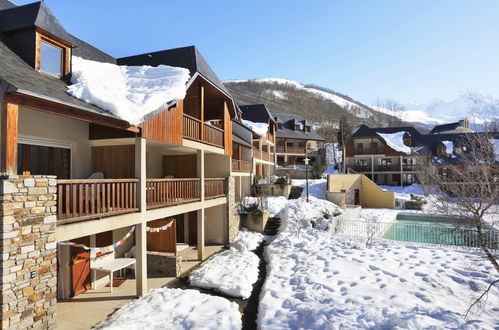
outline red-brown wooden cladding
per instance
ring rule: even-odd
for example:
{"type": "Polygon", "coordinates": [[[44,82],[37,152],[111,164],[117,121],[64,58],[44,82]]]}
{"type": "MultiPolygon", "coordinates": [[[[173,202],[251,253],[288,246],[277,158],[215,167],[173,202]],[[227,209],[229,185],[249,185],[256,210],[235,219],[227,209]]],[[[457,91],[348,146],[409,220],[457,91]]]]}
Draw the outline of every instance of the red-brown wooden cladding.
{"type": "Polygon", "coordinates": [[[252,154],[254,158],[260,159],[262,158],[260,150],[259,150],[255,148],[252,149],[252,154]]]}
{"type": "Polygon", "coordinates": [[[209,199],[214,198],[225,196],[225,179],[223,178],[206,178],[204,183],[205,189],[205,199],[209,199]]]}
{"type": "Polygon", "coordinates": [[[271,158],[271,154],[267,153],[269,152],[262,151],[262,159],[268,161],[273,161],[272,156],[271,158]]]}
{"type": "Polygon", "coordinates": [[[139,125],[142,129],[142,136],[148,139],[181,145],[183,137],[183,101],[179,101],[177,107],[166,109],[149,118],[139,125]]]}
{"type": "Polygon", "coordinates": [[[227,106],[227,102],[224,102],[224,140],[225,154],[228,155],[232,155],[233,151],[232,140],[232,125],[231,116],[229,112],[229,110],[227,106]]]}
{"type": "Polygon", "coordinates": [[[103,179],[99,180],[57,180],[58,191],[57,195],[58,223],[66,223],[94,219],[102,217],[138,211],[137,204],[137,179],[103,179]]]}
{"type": "Polygon", "coordinates": [[[176,244],[177,240],[176,233],[176,220],[172,218],[170,219],[162,219],[148,222],[148,226],[154,228],[158,228],[173,222],[173,225],[166,230],[161,231],[157,232],[147,232],[147,250],[150,251],[176,253],[176,244]]]}
{"type": "Polygon", "coordinates": [[[201,120],[198,119],[193,117],[186,114],[184,114],[183,117],[183,136],[186,138],[191,139],[197,141],[201,141],[201,124],[202,126],[201,120]]]}
{"type": "Polygon", "coordinates": [[[223,147],[224,135],[224,131],[221,129],[214,126],[204,124],[204,136],[203,140],[208,143],[216,146],[223,147]]]}
{"type": "Polygon", "coordinates": [[[237,172],[251,172],[252,163],[248,161],[239,160],[235,159],[232,159],[232,171],[237,172]]]}
{"type": "Polygon", "coordinates": [[[155,208],[191,202],[200,200],[200,178],[190,178],[188,179],[148,179],[146,182],[146,194],[147,208],[155,208]]]}

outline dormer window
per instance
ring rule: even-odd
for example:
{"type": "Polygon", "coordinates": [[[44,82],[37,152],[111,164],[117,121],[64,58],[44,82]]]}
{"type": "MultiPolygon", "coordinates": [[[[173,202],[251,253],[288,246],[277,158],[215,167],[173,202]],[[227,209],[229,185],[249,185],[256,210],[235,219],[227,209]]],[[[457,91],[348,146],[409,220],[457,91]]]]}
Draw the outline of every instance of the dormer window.
{"type": "Polygon", "coordinates": [[[44,32],[37,31],[36,36],[36,69],[49,74],[59,77],[64,77],[70,73],[71,45],[63,40],[44,32]]]}
{"type": "Polygon", "coordinates": [[[305,126],[305,132],[311,132],[311,127],[309,126],[305,126]]]}
{"type": "Polygon", "coordinates": [[[300,129],[300,125],[294,125],[294,129],[295,131],[299,131],[300,129]]]}
{"type": "Polygon", "coordinates": [[[62,76],[63,53],[63,49],[56,46],[44,40],[41,40],[40,45],[40,70],[44,72],[52,74],[58,76],[62,76]]]}

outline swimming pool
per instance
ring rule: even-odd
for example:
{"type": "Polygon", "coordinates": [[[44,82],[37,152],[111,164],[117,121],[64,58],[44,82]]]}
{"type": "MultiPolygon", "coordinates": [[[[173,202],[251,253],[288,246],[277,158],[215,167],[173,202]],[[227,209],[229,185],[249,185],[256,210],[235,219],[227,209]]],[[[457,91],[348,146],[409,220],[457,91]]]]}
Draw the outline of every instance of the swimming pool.
{"type": "MultiPolygon", "coordinates": [[[[402,215],[397,215],[397,221],[386,230],[383,237],[387,239],[401,241],[448,245],[453,245],[474,247],[478,247],[479,243],[477,231],[469,224],[461,222],[456,230],[456,222],[442,218],[421,217],[402,215]]],[[[499,234],[497,232],[487,231],[485,234],[489,248],[498,249],[499,234]]]]}

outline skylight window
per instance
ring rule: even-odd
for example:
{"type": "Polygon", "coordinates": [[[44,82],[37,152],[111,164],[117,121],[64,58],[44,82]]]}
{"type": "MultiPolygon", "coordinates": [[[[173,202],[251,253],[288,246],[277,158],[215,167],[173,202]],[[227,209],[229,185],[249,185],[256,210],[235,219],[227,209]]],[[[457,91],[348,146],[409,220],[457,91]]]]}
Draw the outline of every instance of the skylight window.
{"type": "Polygon", "coordinates": [[[57,76],[62,76],[63,54],[63,49],[49,43],[41,39],[40,46],[40,70],[57,76]]]}

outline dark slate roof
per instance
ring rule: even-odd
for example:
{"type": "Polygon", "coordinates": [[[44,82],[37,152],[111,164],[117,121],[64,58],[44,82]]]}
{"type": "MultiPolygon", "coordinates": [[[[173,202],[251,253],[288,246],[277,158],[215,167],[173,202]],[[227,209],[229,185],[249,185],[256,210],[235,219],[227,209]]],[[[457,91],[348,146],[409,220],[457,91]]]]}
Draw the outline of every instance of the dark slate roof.
{"type": "Polygon", "coordinates": [[[232,123],[232,136],[235,142],[242,144],[251,148],[252,146],[252,140],[253,132],[248,128],[241,124],[235,120],[233,120],[232,123]]]}
{"type": "Polygon", "coordinates": [[[281,138],[298,139],[303,139],[312,140],[325,141],[325,138],[324,138],[318,134],[313,130],[310,131],[312,132],[296,131],[293,130],[293,125],[300,125],[300,121],[301,122],[305,120],[301,117],[292,115],[272,113],[272,115],[277,122],[283,123],[283,128],[281,129],[278,128],[276,133],[277,137],[281,138]]]}
{"type": "Polygon", "coordinates": [[[404,131],[408,132],[412,138],[416,138],[422,135],[418,130],[411,126],[403,127],[389,127],[375,128],[371,128],[364,124],[362,124],[353,132],[352,137],[378,137],[377,133],[390,134],[399,132],[404,131]]]}
{"type": "Polygon", "coordinates": [[[182,67],[187,69],[190,71],[191,77],[197,72],[216,86],[229,96],[231,95],[225,87],[199,51],[195,46],[185,47],[160,51],[125,57],[116,59],[119,65],[146,65],[157,66],[162,64],[177,67],[182,67]]]}
{"type": "Polygon", "coordinates": [[[438,134],[441,132],[449,131],[457,129],[460,125],[460,123],[459,122],[455,122],[453,123],[449,123],[435,126],[429,133],[430,134],[438,134]]]}
{"type": "Polygon", "coordinates": [[[0,0],[0,10],[14,7],[17,5],[7,0],[0,0]]]}
{"type": "Polygon", "coordinates": [[[71,96],[66,93],[67,87],[66,83],[59,79],[46,74],[40,73],[30,66],[9,49],[0,37],[0,82],[5,82],[11,86],[11,91],[20,90],[25,93],[34,95],[39,97],[52,99],[62,103],[67,103],[73,106],[81,108],[93,112],[117,118],[115,116],[104,110],[71,96]]]}
{"type": "Polygon", "coordinates": [[[251,105],[238,105],[243,114],[243,119],[248,120],[254,122],[264,123],[268,123],[269,120],[275,122],[273,117],[264,104],[255,104],[251,105]]]}

